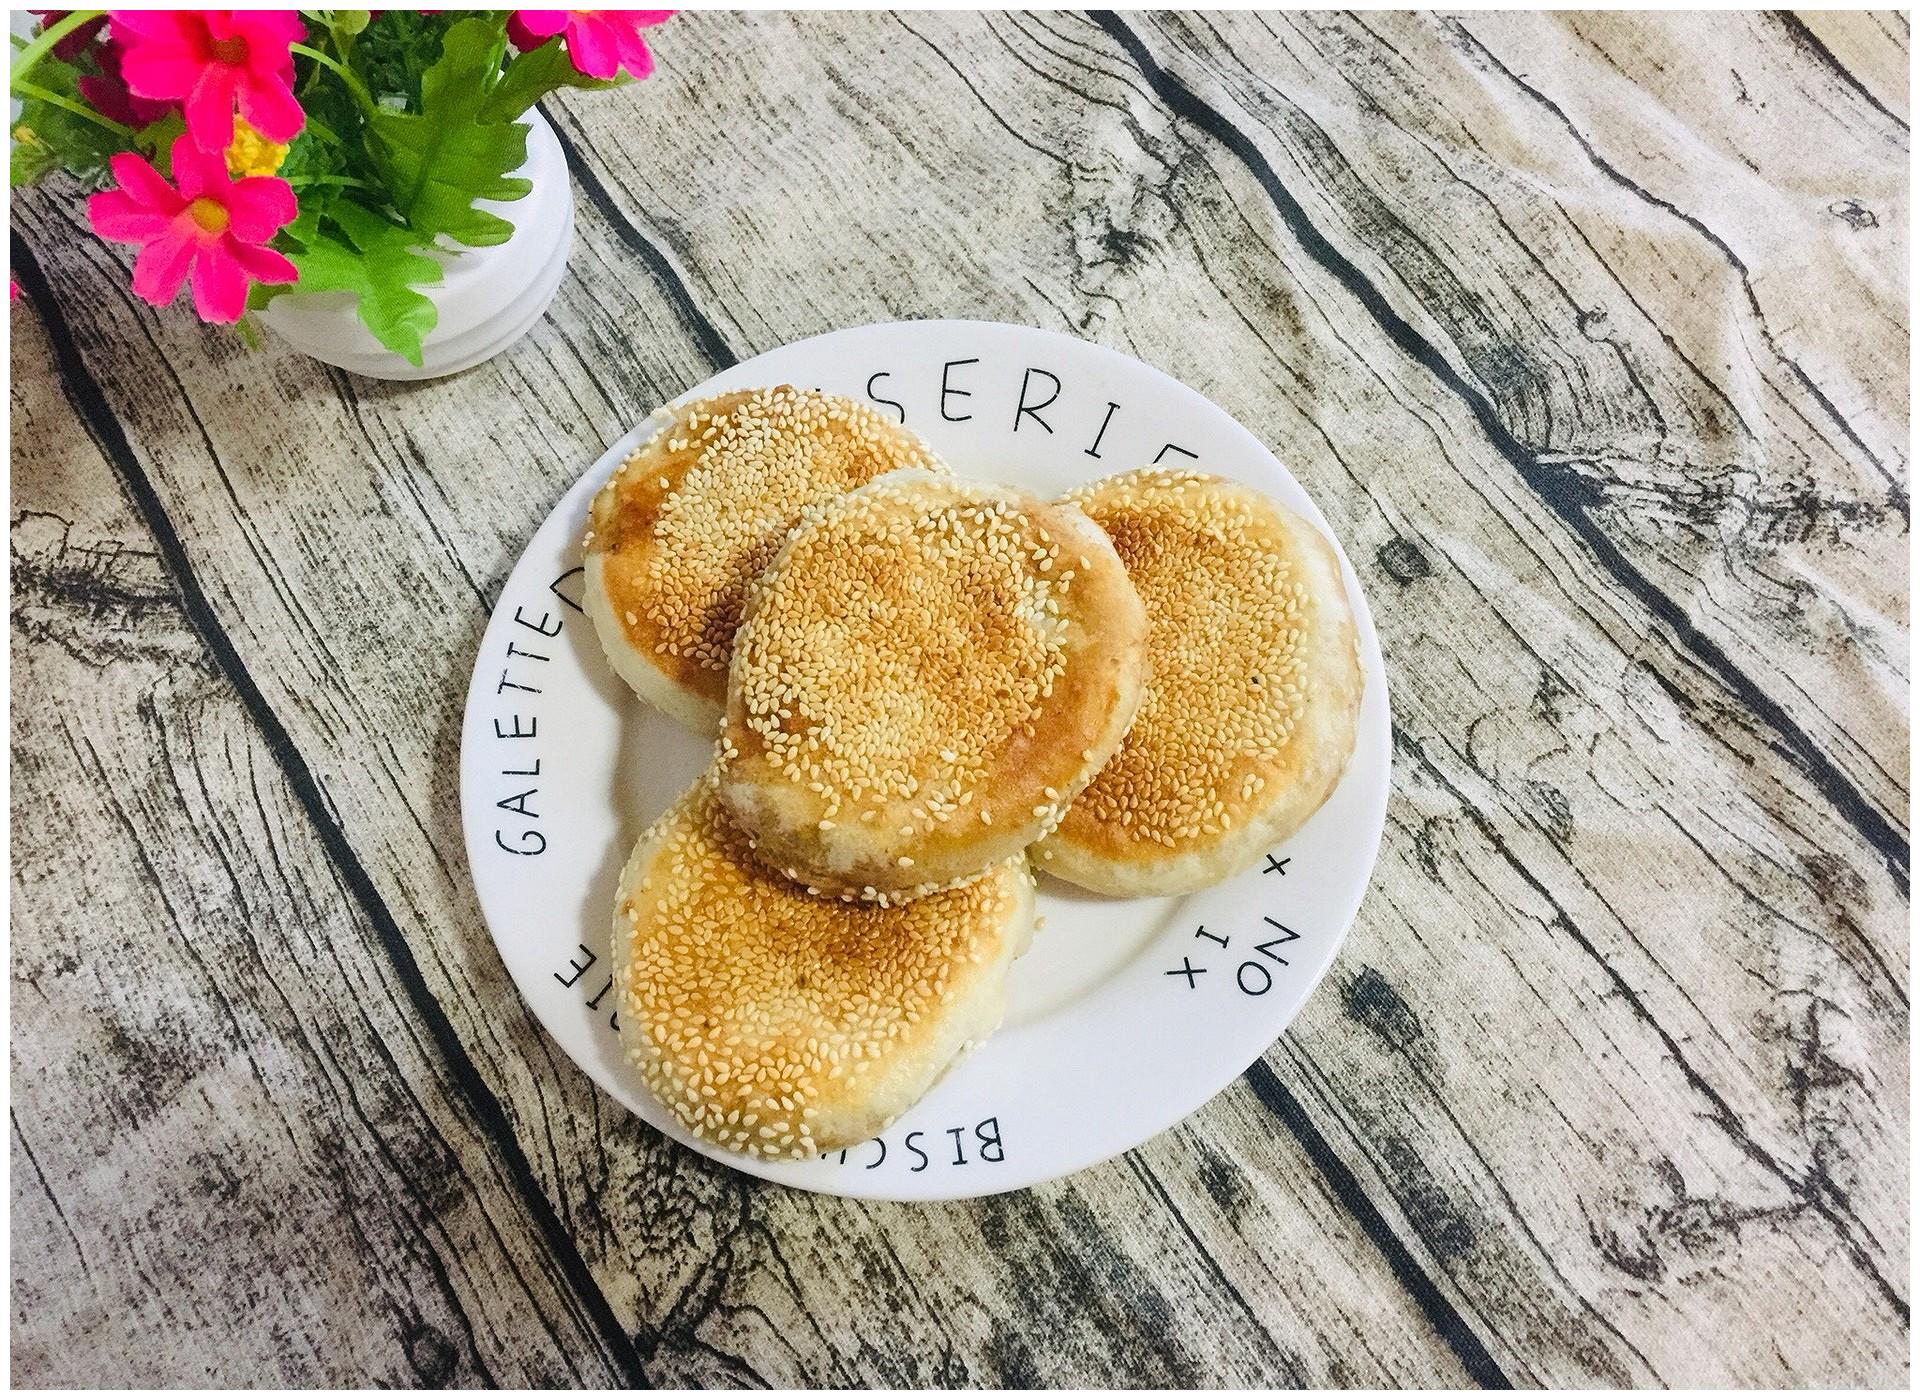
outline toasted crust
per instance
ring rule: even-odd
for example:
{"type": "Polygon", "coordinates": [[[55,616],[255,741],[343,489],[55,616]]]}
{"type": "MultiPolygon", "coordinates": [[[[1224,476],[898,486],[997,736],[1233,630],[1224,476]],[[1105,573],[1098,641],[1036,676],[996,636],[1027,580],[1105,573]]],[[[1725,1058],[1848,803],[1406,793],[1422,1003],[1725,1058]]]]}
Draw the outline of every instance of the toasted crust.
{"type": "Polygon", "coordinates": [[[759,865],[716,796],[711,772],[640,838],[620,879],[611,930],[621,1041],[652,1092],[688,1130],[722,1148],[767,1157],[800,1158],[852,1145],[873,1137],[919,1099],[958,1058],[997,1028],[1004,1013],[1006,967],[1029,945],[1034,923],[1033,878],[1023,855],[1015,855],[959,889],[891,909],[812,896],[759,865]]]}
{"type": "Polygon", "coordinates": [[[1104,479],[1069,496],[1107,531],[1145,603],[1150,622],[1150,674],[1140,712],[1119,751],[1035,852],[1040,869],[1089,889],[1122,896],[1196,891],[1244,868],[1305,823],[1336,786],[1351,753],[1363,687],[1354,622],[1334,549],[1307,521],[1244,486],[1196,473],[1152,469],[1104,479]]]}
{"type": "Polygon", "coordinates": [[[785,386],[712,396],[671,410],[661,428],[623,464],[594,498],[585,542],[585,607],[612,666],[641,696],[696,732],[712,734],[720,723],[732,644],[747,591],[805,508],[902,466],[944,472],[946,466],[914,435],[864,404],[785,386]]]}
{"type": "Polygon", "coordinates": [[[1001,488],[907,470],[812,509],[791,535],[749,599],[734,653],[720,758],[720,794],[765,859],[795,879],[854,899],[914,899],[1004,860],[1045,833],[1116,748],[1140,700],[1146,653],[1146,614],[1107,538],[1076,508],[1001,488]]]}

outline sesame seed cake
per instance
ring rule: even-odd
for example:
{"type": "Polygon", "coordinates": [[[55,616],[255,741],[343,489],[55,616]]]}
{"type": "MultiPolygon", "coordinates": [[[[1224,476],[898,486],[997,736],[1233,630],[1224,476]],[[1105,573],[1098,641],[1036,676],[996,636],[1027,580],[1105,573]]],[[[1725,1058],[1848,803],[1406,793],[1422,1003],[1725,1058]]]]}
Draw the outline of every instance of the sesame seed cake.
{"type": "Polygon", "coordinates": [[[909,469],[810,509],[749,597],[734,654],[719,757],[721,795],[765,861],[805,884],[848,898],[895,901],[917,898],[1007,858],[1045,834],[1118,745],[1140,699],[1146,655],[1147,615],[1107,537],[1076,508],[1005,488],[909,469]]]}
{"type": "Polygon", "coordinates": [[[1004,1014],[1006,969],[1032,940],[1035,881],[1021,853],[959,887],[901,907],[815,897],[751,859],[747,841],[716,796],[711,770],[639,839],[619,881],[611,935],[622,1046],[653,1094],[686,1129],[721,1148],[767,1158],[804,1158],[871,1139],[926,1093],[948,1068],[997,1028],[1004,1014]]]}
{"type": "Polygon", "coordinates": [[[1150,624],[1149,675],[1141,708],[1119,750],[1036,849],[1037,868],[1091,890],[1120,896],[1195,892],[1241,870],[1302,826],[1336,786],[1352,751],[1364,680],[1357,656],[1355,627],[1336,554],[1317,529],[1256,491],[1219,478],[1181,470],[1149,469],[1106,478],[1067,496],[1107,532],[1145,605],[1150,624]]]}
{"type": "Polygon", "coordinates": [[[918,437],[864,403],[784,385],[713,396],[674,408],[661,428],[628,458],[593,499],[585,540],[584,604],[612,667],[642,697],[699,734],[715,733],[722,715],[730,655],[746,592],[805,508],[903,466],[943,473],[947,468],[918,437]]]}

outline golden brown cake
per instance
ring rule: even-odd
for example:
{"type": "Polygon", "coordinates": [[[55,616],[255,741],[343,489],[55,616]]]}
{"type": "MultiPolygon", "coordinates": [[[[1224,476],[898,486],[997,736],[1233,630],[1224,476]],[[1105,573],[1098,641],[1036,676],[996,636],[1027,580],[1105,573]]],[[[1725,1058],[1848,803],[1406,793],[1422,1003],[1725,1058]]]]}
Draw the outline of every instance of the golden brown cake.
{"type": "Polygon", "coordinates": [[[612,934],[621,1042],[651,1091],[688,1130],[725,1149],[769,1157],[807,1157],[872,1138],[919,1099],[958,1058],[997,1028],[1004,1012],[1006,970],[1030,942],[1034,921],[1033,877],[1019,853],[962,887],[895,908],[816,897],[758,864],[714,792],[711,772],[640,838],[618,884],[612,934]]]}
{"type": "Polygon", "coordinates": [[[723,394],[679,406],[594,497],[586,539],[584,605],[613,668],[639,695],[694,731],[711,735],[719,726],[732,645],[745,595],[804,509],[900,467],[945,472],[944,464],[914,435],[866,405],[832,395],[780,386],[723,394]]]}
{"type": "Polygon", "coordinates": [[[792,534],[749,599],[735,649],[719,763],[721,796],[765,860],[802,883],[852,898],[912,899],[1005,860],[1045,833],[1116,748],[1138,703],[1144,674],[1147,616],[1107,538],[1077,509],[1005,488],[907,470],[814,508],[792,534]]]}
{"type": "Polygon", "coordinates": [[[1242,869],[1302,826],[1336,786],[1353,749],[1363,684],[1353,620],[1335,551],[1313,525],[1245,486],[1192,472],[1151,469],[1107,478],[1068,496],[1108,533],[1145,605],[1150,622],[1149,677],[1139,712],[1118,752],[1035,851],[1039,869],[1095,891],[1123,896],[1196,891],[1242,869]]]}

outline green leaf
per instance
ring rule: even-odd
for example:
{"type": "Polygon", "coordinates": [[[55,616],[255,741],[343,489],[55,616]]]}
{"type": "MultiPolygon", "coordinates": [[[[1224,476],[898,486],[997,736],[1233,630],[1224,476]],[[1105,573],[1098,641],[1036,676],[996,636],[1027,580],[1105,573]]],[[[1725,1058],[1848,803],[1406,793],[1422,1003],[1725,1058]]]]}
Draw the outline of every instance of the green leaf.
{"type": "Polygon", "coordinates": [[[333,206],[343,200],[344,191],[338,186],[319,185],[306,188],[298,192],[296,218],[281,230],[274,244],[291,255],[293,248],[309,246],[320,234],[320,220],[333,214],[333,206]]]}
{"type": "Polygon", "coordinates": [[[407,10],[388,10],[375,17],[354,40],[348,61],[375,97],[403,96],[407,110],[419,111],[423,76],[441,56],[443,36],[462,18],[458,13],[429,15],[407,10]]]}
{"type": "Polygon", "coordinates": [[[452,26],[444,36],[441,57],[423,76],[418,113],[379,110],[369,120],[369,148],[394,204],[414,232],[416,241],[429,243],[442,233],[467,246],[491,246],[506,242],[514,229],[508,221],[473,206],[476,199],[507,201],[523,197],[532,187],[528,180],[508,175],[525,162],[527,125],[482,118],[499,61],[501,30],[499,22],[468,18],[452,26]]]}
{"type": "Polygon", "coordinates": [[[62,162],[57,152],[41,140],[24,121],[13,129],[13,141],[10,153],[10,187],[15,188],[34,184],[61,166],[62,162]]]}
{"type": "Polygon", "coordinates": [[[591,90],[601,90],[618,86],[624,79],[594,79],[580,73],[567,55],[562,41],[556,37],[534,49],[522,53],[508,64],[499,83],[482,106],[481,115],[483,120],[504,121],[518,117],[549,93],[563,87],[591,90]]]}
{"type": "Polygon", "coordinates": [[[371,213],[348,199],[334,201],[325,220],[315,220],[300,232],[309,241],[288,253],[299,272],[299,282],[290,290],[296,293],[339,291],[356,295],[360,319],[381,343],[416,366],[421,365],[422,341],[437,323],[437,307],[414,287],[438,283],[444,276],[441,264],[411,248],[412,233],[371,213]]]}
{"type": "Polygon", "coordinates": [[[185,131],[183,115],[176,109],[138,130],[135,135],[135,146],[146,156],[164,178],[172,180],[171,155],[174,143],[185,131]]]}
{"type": "Polygon", "coordinates": [[[323,129],[310,122],[289,145],[286,155],[276,174],[299,188],[303,182],[319,176],[343,174],[347,168],[347,154],[342,144],[323,129]]]}
{"type": "MultiPolygon", "coordinates": [[[[20,116],[11,129],[15,146],[10,158],[10,183],[14,186],[35,182],[55,168],[64,168],[81,177],[97,181],[105,178],[110,157],[129,148],[127,143],[111,130],[53,103],[30,97],[23,100],[20,116]]],[[[46,53],[34,63],[28,78],[38,88],[86,106],[76,87],[81,70],[46,53]]]]}
{"type": "Polygon", "coordinates": [[[290,162],[306,143],[301,159],[315,162],[310,168],[331,173],[348,173],[361,178],[378,179],[378,173],[365,152],[362,111],[345,84],[322,71],[327,81],[313,83],[299,96],[308,120],[288,152],[290,162]]]}

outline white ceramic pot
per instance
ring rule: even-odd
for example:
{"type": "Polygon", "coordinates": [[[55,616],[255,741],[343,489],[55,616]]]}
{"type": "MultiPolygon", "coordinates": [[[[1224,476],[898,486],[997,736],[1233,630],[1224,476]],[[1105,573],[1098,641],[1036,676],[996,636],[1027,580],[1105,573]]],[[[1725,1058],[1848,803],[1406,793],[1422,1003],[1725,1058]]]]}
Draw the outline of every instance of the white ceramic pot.
{"type": "Polygon", "coordinates": [[[557,137],[539,112],[529,111],[528,161],[515,173],[531,180],[532,188],[524,198],[512,202],[478,201],[479,206],[515,224],[507,242],[487,248],[432,251],[446,269],[443,283],[419,289],[434,302],[440,319],[423,341],[422,364],[417,367],[380,344],[358,319],[356,298],[348,293],[287,294],[276,298],[259,314],[260,321],[299,351],[357,374],[387,380],[432,379],[465,370],[501,352],[532,328],[550,305],[563,277],[573,238],[574,204],[568,170],[557,137]]]}

